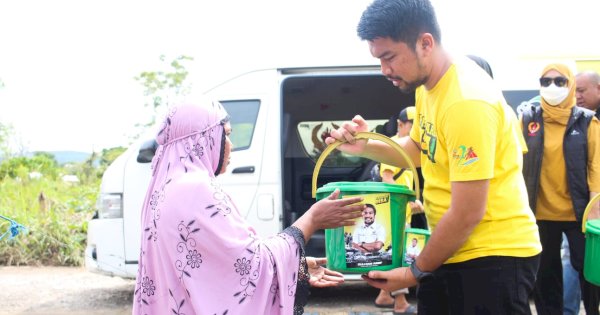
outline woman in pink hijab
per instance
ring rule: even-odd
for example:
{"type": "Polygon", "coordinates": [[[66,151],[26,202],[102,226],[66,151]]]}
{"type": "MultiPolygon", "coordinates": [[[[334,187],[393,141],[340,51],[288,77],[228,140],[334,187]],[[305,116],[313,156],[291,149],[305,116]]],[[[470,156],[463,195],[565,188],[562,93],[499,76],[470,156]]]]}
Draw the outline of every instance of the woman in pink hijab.
{"type": "Polygon", "coordinates": [[[316,230],[341,226],[352,226],[364,207],[359,198],[338,199],[339,191],[316,203],[291,226],[273,237],[259,238],[254,230],[240,214],[230,197],[221,188],[215,176],[225,172],[229,161],[232,145],[229,136],[231,129],[228,115],[220,103],[205,101],[200,103],[185,103],[170,109],[157,136],[158,148],[152,164],[153,173],[142,210],[142,239],[138,273],[134,295],[133,314],[302,314],[308,293],[309,283],[318,286],[331,286],[343,281],[342,275],[319,266],[324,262],[304,255],[304,244],[316,230]]]}

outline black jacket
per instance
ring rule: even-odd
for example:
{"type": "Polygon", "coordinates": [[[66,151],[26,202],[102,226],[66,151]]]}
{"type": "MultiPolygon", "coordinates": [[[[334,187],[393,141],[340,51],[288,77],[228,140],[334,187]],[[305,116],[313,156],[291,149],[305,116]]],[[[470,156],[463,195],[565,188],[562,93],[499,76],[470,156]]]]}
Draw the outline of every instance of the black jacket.
{"type": "MultiPolygon", "coordinates": [[[[580,222],[589,199],[589,189],[587,181],[588,143],[587,133],[590,122],[594,116],[594,112],[574,105],[566,129],[563,140],[563,151],[567,174],[567,182],[576,219],[580,222]]],[[[535,214],[539,183],[544,145],[543,138],[544,132],[542,112],[542,107],[533,105],[525,108],[522,114],[523,132],[528,148],[528,152],[524,157],[523,173],[529,197],[529,204],[535,214]]]]}

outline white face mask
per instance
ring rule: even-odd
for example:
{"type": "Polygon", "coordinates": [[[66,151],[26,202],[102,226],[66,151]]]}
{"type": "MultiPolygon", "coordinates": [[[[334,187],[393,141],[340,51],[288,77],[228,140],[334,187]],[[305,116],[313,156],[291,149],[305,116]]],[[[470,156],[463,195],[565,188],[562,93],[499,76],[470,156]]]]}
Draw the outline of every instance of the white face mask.
{"type": "Polygon", "coordinates": [[[551,106],[556,106],[565,100],[569,93],[568,87],[558,87],[553,83],[546,87],[540,87],[540,93],[541,97],[551,106]]]}

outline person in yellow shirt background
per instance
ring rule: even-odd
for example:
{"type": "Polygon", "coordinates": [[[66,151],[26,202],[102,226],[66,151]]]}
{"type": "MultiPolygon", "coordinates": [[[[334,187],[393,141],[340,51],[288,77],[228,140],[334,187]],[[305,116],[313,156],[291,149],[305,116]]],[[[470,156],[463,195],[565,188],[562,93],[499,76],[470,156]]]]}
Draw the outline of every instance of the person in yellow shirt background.
{"type": "MultiPolygon", "coordinates": [[[[380,168],[380,176],[382,177],[382,181],[388,183],[394,183],[407,186],[408,187],[412,187],[413,183],[413,175],[410,169],[400,168],[387,164],[381,163],[380,168]]],[[[392,140],[397,141],[401,137],[406,136],[409,134],[412,127],[415,113],[415,106],[410,106],[401,110],[397,119],[397,134],[391,137],[392,140]]]]}
{"type": "MultiPolygon", "coordinates": [[[[576,85],[575,76],[566,64],[548,64],[543,70],[540,79],[540,105],[530,105],[521,113],[522,131],[529,151],[524,155],[523,172],[529,198],[529,204],[535,215],[539,231],[542,251],[534,293],[534,298],[538,314],[563,314],[563,289],[561,256],[560,252],[563,232],[569,242],[571,266],[579,273],[582,296],[587,314],[599,314],[600,296],[600,288],[586,281],[583,276],[583,269],[585,246],[585,237],[581,230],[583,213],[591,198],[600,192],[600,123],[591,110],[576,106],[576,85]]],[[[589,218],[596,218],[600,215],[598,205],[593,206],[589,218]]]]}
{"type": "MultiPolygon", "coordinates": [[[[382,182],[389,183],[393,183],[406,186],[409,188],[414,190],[414,176],[420,174],[415,174],[408,168],[401,168],[387,164],[381,162],[379,169],[382,182]]],[[[415,106],[410,106],[401,110],[397,119],[397,133],[391,139],[398,142],[401,137],[408,136],[413,125],[413,121],[415,114],[415,106]]],[[[407,224],[412,225],[413,215],[422,214],[424,209],[420,200],[416,200],[415,202],[410,202],[407,204],[406,215],[406,220],[407,224]]],[[[420,228],[427,229],[426,221],[425,223],[419,223],[420,226],[412,226],[420,228]]],[[[423,183],[422,178],[419,183],[423,183]]]]}
{"type": "MultiPolygon", "coordinates": [[[[408,288],[397,290],[391,292],[381,289],[375,301],[375,305],[380,306],[393,304],[395,314],[417,314],[416,307],[412,305],[407,301],[406,296],[409,292],[408,288]]],[[[382,182],[403,185],[414,190],[414,178],[415,174],[408,168],[401,168],[386,164],[381,163],[379,169],[382,182]]],[[[397,119],[397,133],[390,138],[396,142],[401,137],[408,136],[412,127],[415,113],[415,106],[410,106],[401,110],[397,119]]],[[[408,227],[410,225],[412,214],[423,213],[423,206],[418,199],[414,202],[409,202],[406,207],[406,221],[408,227]]]]}

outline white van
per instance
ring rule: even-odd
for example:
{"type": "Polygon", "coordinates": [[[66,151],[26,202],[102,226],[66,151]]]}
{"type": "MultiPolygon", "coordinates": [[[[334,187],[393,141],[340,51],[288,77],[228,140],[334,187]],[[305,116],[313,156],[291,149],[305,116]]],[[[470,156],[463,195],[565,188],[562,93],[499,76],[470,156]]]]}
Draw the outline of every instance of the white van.
{"type": "MultiPolygon", "coordinates": [[[[221,101],[231,116],[234,150],[227,173],[217,177],[227,192],[232,196],[240,211],[262,236],[273,235],[288,226],[316,201],[311,197],[311,181],[316,159],[324,148],[324,136],[341,122],[349,120],[359,112],[377,132],[384,133],[386,122],[404,107],[414,104],[414,95],[402,93],[381,75],[379,65],[361,66],[269,69],[250,72],[234,78],[205,93],[211,98],[221,101]]],[[[140,214],[150,176],[150,163],[155,147],[153,139],[142,139],[113,162],[104,174],[100,190],[98,216],[89,222],[86,255],[86,267],[92,271],[128,278],[136,277],[140,246],[140,214]]],[[[370,161],[337,152],[328,157],[320,171],[318,187],[328,182],[370,180],[370,161]]],[[[537,90],[531,89],[506,90],[505,95],[509,104],[515,106],[537,94],[537,90]]],[[[307,255],[324,256],[324,234],[321,230],[311,238],[306,247],[307,255]]]]}

